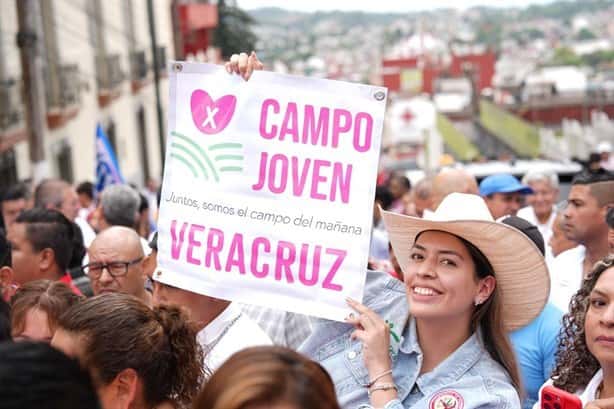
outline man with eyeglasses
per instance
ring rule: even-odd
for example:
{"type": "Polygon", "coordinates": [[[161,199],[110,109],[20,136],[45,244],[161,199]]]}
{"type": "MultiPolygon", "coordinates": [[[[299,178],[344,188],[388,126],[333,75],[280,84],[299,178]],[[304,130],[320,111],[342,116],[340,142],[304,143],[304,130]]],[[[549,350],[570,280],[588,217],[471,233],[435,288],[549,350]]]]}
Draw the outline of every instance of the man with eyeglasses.
{"type": "Polygon", "coordinates": [[[83,270],[90,278],[94,295],[110,292],[119,292],[129,294],[141,299],[147,304],[151,306],[151,295],[145,288],[146,275],[143,267],[144,255],[138,234],[132,229],[121,226],[112,226],[99,233],[88,249],[89,263],[83,266],[83,270]]]}
{"type": "Polygon", "coordinates": [[[498,220],[505,216],[515,216],[523,204],[525,195],[533,193],[532,189],[528,186],[524,185],[516,178],[510,174],[503,174],[488,175],[479,185],[479,192],[485,201],[494,219],[498,220]]]}

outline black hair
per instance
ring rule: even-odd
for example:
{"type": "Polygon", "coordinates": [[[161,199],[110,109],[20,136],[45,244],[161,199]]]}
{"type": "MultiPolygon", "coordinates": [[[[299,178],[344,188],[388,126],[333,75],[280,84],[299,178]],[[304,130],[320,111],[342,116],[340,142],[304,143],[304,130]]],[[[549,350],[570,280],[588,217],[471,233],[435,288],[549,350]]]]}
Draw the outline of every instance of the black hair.
{"type": "Polygon", "coordinates": [[[18,183],[8,187],[2,196],[0,201],[11,201],[21,199],[29,199],[30,193],[28,187],[25,183],[18,183]]]}
{"type": "Polygon", "coordinates": [[[61,352],[44,343],[22,342],[0,344],[0,408],[5,409],[36,408],[41,409],[77,409],[86,408],[96,409],[101,407],[89,373],[79,365],[77,361],[68,357],[61,352]]]}
{"type": "Polygon", "coordinates": [[[405,189],[410,190],[411,188],[411,183],[409,179],[404,175],[399,174],[395,174],[389,179],[391,180],[395,179],[398,180],[402,187],[403,186],[405,189]]]}
{"type": "Polygon", "coordinates": [[[605,182],[614,181],[614,172],[611,172],[604,169],[600,169],[599,171],[591,172],[586,172],[586,171],[576,174],[572,180],[572,185],[587,185],[596,183],[601,182],[605,182]]]}
{"type": "Polygon", "coordinates": [[[26,237],[35,251],[41,251],[48,248],[54,250],[55,260],[58,267],[63,273],[67,270],[73,253],[74,242],[74,229],[72,224],[63,214],[58,211],[44,208],[34,208],[25,211],[18,216],[15,223],[21,223],[26,224],[26,237]]]}
{"type": "Polygon", "coordinates": [[[511,226],[515,228],[521,232],[533,242],[537,247],[542,255],[545,256],[545,243],[542,235],[538,228],[534,225],[526,220],[517,216],[509,216],[502,220],[501,219],[501,223],[511,226]]]}
{"type": "Polygon", "coordinates": [[[608,224],[609,228],[614,229],[614,207],[612,207],[608,209],[606,216],[606,223],[608,224]]]}
{"type": "Polygon", "coordinates": [[[387,187],[381,185],[376,187],[375,197],[375,201],[379,201],[380,202],[383,209],[386,210],[390,208],[394,199],[393,199],[392,195],[387,187]]]}
{"type": "Polygon", "coordinates": [[[10,305],[0,296],[0,343],[7,341],[11,341],[12,339],[11,335],[10,310],[10,305]]]}
{"type": "Polygon", "coordinates": [[[138,210],[139,213],[143,213],[142,212],[149,209],[149,202],[145,196],[141,193],[139,191],[140,202],[138,210]]]}
{"type": "Polygon", "coordinates": [[[0,229],[0,267],[12,267],[11,249],[10,244],[5,235],[4,231],[0,229]]]}
{"type": "Polygon", "coordinates": [[[75,223],[71,221],[72,233],[73,233],[72,240],[72,254],[70,260],[68,264],[68,268],[72,270],[75,269],[81,272],[81,268],[84,256],[85,256],[87,251],[85,246],[84,241],[83,235],[80,227],[75,223]]]}
{"type": "Polygon", "coordinates": [[[87,181],[80,183],[76,188],[76,193],[79,194],[83,194],[87,196],[91,199],[93,200],[94,196],[94,186],[91,182],[87,181]]]}

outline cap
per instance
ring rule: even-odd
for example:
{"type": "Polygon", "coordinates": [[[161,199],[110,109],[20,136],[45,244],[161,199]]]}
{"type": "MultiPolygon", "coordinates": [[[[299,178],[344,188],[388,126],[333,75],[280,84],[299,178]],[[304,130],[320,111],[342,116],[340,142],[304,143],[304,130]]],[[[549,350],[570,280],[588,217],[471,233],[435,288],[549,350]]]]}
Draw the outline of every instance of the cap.
{"type": "Polygon", "coordinates": [[[516,216],[509,216],[500,221],[501,223],[506,224],[515,228],[519,230],[523,233],[530,239],[533,241],[543,255],[545,255],[545,243],[542,235],[538,228],[534,225],[526,220],[520,217],[516,216]]]}
{"type": "Polygon", "coordinates": [[[483,179],[479,186],[479,192],[481,196],[487,196],[496,193],[512,193],[529,194],[533,193],[532,189],[528,186],[523,184],[515,177],[510,174],[494,174],[483,179]]]}

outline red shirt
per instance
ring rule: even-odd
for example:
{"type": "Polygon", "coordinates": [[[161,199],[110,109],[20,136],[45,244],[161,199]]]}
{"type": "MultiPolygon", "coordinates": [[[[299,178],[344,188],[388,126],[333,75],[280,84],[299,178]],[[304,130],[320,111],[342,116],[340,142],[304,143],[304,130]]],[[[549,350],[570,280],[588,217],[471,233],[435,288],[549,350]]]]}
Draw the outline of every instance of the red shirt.
{"type": "Polygon", "coordinates": [[[83,296],[82,292],[80,291],[78,287],[75,286],[70,275],[67,273],[58,280],[59,281],[66,284],[76,295],[83,296]]]}

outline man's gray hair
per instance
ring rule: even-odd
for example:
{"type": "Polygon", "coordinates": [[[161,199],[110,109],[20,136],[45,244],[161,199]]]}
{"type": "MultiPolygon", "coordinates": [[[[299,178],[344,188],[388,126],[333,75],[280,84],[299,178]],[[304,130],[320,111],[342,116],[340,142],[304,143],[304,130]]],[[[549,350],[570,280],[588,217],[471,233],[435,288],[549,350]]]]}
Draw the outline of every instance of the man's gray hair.
{"type": "Polygon", "coordinates": [[[105,188],[100,197],[100,203],[104,217],[107,223],[112,226],[122,226],[134,228],[136,224],[137,216],[140,203],[140,196],[133,188],[128,185],[120,184],[114,184],[105,188]]]}
{"type": "Polygon", "coordinates": [[[559,179],[557,174],[553,172],[549,171],[529,171],[522,179],[522,184],[528,185],[534,182],[544,181],[549,183],[552,188],[557,189],[559,188],[559,179]]]}

